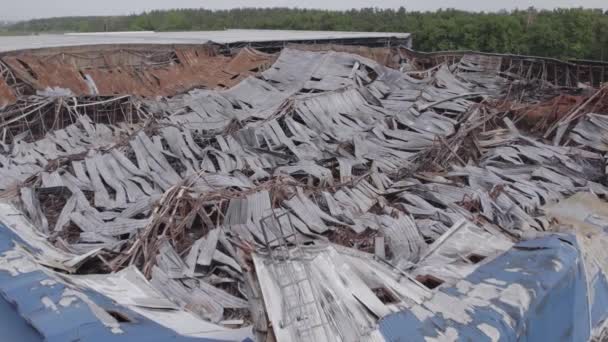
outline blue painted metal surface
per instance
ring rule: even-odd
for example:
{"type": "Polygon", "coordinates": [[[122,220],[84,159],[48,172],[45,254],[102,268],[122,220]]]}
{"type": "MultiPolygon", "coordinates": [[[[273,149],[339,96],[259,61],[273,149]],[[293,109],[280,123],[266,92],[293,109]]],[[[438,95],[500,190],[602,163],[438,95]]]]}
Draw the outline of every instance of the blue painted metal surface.
{"type": "MultiPolygon", "coordinates": [[[[585,266],[574,235],[552,235],[541,239],[519,243],[512,249],[489,263],[482,265],[465,279],[472,287],[470,293],[485,286],[501,284],[505,288],[514,284],[526,290],[529,302],[525,311],[506,300],[492,299],[486,305],[472,306],[466,311],[470,319],[466,324],[450,319],[446,319],[442,313],[435,313],[428,318],[421,320],[409,310],[388,316],[380,321],[380,330],[387,341],[424,341],[426,337],[438,337],[451,327],[457,331],[457,341],[491,341],[490,336],[482,331],[481,326],[489,327],[499,341],[587,341],[590,336],[590,328],[605,320],[608,309],[608,289],[605,274],[588,281],[585,275],[585,266]],[[590,308],[587,299],[588,285],[597,289],[590,308]]],[[[449,296],[458,300],[463,300],[465,296],[457,287],[437,289],[449,296]]],[[[432,311],[423,302],[421,310],[432,311]]]]}
{"type": "MultiPolygon", "coordinates": [[[[0,269],[0,323],[1,341],[14,342],[36,342],[40,341],[55,342],[77,341],[82,342],[109,342],[130,341],[163,342],[167,341],[178,342],[193,342],[212,341],[208,339],[182,336],[122,306],[115,305],[110,299],[92,291],[84,292],[95,304],[107,311],[120,313],[129,318],[130,322],[120,322],[121,333],[114,333],[98,319],[87,304],[79,298],[75,298],[69,305],[57,305],[54,309],[43,303],[43,298],[47,297],[54,303],[58,303],[69,286],[56,280],[40,270],[20,272],[19,274],[13,275],[6,271],[0,269]]],[[[9,229],[0,224],[0,255],[13,250],[17,240],[21,246],[30,247],[9,229]]]]}
{"type": "MultiPolygon", "coordinates": [[[[490,336],[479,327],[491,327],[500,341],[585,341],[589,339],[591,329],[608,318],[608,282],[604,273],[599,272],[591,279],[586,279],[584,262],[575,237],[571,235],[554,234],[541,239],[518,243],[514,248],[482,266],[463,280],[472,285],[469,293],[487,285],[508,287],[516,284],[526,291],[530,299],[525,310],[499,298],[491,299],[487,305],[472,306],[467,312],[470,321],[463,323],[447,318],[441,313],[436,313],[425,319],[420,319],[409,310],[390,315],[380,321],[379,330],[387,341],[423,341],[429,337],[439,338],[450,327],[457,331],[457,341],[491,341],[490,336]],[[588,290],[594,293],[591,305],[587,298],[588,290]]],[[[150,342],[173,341],[179,342],[210,341],[209,339],[182,336],[122,306],[118,306],[106,297],[92,291],[84,292],[96,305],[108,311],[119,312],[130,318],[130,322],[120,322],[121,334],[115,334],[97,318],[86,303],[78,299],[66,306],[58,305],[55,309],[45,306],[42,299],[47,296],[53,303],[58,303],[69,285],[60,282],[39,270],[21,272],[16,275],[0,270],[0,328],[2,341],[48,342],[81,341],[145,341],[150,342]]],[[[30,247],[9,229],[0,224],[0,255],[13,250],[16,242],[23,246],[30,247]]],[[[456,286],[436,290],[459,301],[465,299],[466,295],[456,286]]],[[[427,311],[431,311],[424,302],[420,307],[427,311]]]]}

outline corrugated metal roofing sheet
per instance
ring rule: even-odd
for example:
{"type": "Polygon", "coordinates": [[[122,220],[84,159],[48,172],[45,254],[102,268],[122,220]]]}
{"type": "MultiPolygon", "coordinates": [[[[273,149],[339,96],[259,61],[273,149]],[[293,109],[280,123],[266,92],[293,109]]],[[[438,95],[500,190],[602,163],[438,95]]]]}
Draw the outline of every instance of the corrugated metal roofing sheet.
{"type": "Polygon", "coordinates": [[[360,32],[316,31],[267,30],[226,30],[222,31],[164,32],[116,32],[87,33],[56,35],[6,36],[0,37],[0,52],[30,49],[70,46],[120,44],[202,44],[211,41],[224,44],[240,42],[285,41],[332,40],[342,40],[368,38],[388,38],[409,39],[411,35],[406,33],[360,32]]]}
{"type": "MultiPolygon", "coordinates": [[[[263,67],[271,64],[276,59],[274,55],[262,53],[248,48],[242,49],[233,57],[219,55],[209,46],[195,47],[170,49],[175,55],[174,59],[166,58],[161,65],[156,65],[154,60],[142,58],[141,61],[129,63],[129,55],[138,53],[119,49],[111,51],[92,51],[86,56],[55,54],[41,56],[28,54],[22,54],[4,57],[2,61],[11,68],[16,76],[38,91],[60,88],[79,96],[95,95],[102,96],[124,95],[155,96],[172,96],[196,88],[213,88],[233,86],[263,67]],[[106,62],[93,67],[86,64],[93,60],[101,60],[106,62]]],[[[0,101],[12,102],[16,100],[11,91],[0,78],[0,101]]]]}
{"type": "MultiPolygon", "coordinates": [[[[590,317],[591,307],[588,301],[587,282],[583,260],[577,246],[576,238],[572,235],[552,235],[541,239],[522,242],[516,245],[509,251],[490,262],[479,267],[475,272],[452,287],[439,289],[434,298],[415,308],[385,317],[380,322],[380,330],[387,341],[424,341],[431,338],[464,341],[585,341],[589,339],[591,321],[598,322],[597,312],[590,317]]],[[[605,289],[606,282],[605,278],[596,283],[605,289]]],[[[601,300],[592,306],[608,304],[601,300]]]]}
{"type": "Polygon", "coordinates": [[[81,341],[143,341],[156,342],[175,341],[192,342],[214,341],[211,339],[182,336],[171,330],[123,306],[117,305],[107,298],[93,291],[78,289],[56,276],[52,276],[32,260],[27,260],[27,250],[32,248],[3,224],[0,223],[0,292],[0,312],[2,316],[2,340],[31,342],[44,341],[50,342],[81,341]],[[104,315],[108,317],[120,317],[116,323],[107,323],[100,317],[104,315]]]}
{"type": "MultiPolygon", "coordinates": [[[[141,123],[120,121],[102,123],[80,111],[80,99],[35,97],[33,105],[50,106],[63,100],[75,120],[49,130],[31,113],[10,112],[9,120],[32,119],[14,128],[2,159],[0,183],[23,209],[0,202],[0,221],[27,240],[28,252],[9,231],[0,259],[0,293],[20,317],[45,338],[60,341],[71,338],[117,340],[132,338],[180,338],[176,324],[207,338],[217,331],[244,338],[254,331],[273,333],[279,341],[305,340],[305,332],[328,329],[311,340],[425,340],[584,340],[600,331],[606,319],[608,205],[593,194],[607,195],[602,141],[586,137],[608,131],[604,120],[589,114],[559,124],[577,127],[560,131],[581,145],[561,144],[561,135],[553,146],[518,129],[508,118],[501,122],[493,107],[480,106],[471,99],[496,98],[509,82],[469,58],[452,68],[442,66],[429,71],[405,73],[349,53],[284,50],[272,68],[225,91],[196,90],[178,97],[127,103],[140,107],[143,116],[162,118],[163,125],[142,128],[141,123]],[[171,317],[158,317],[161,309],[187,313],[193,318],[187,322],[171,317]],[[348,242],[350,247],[319,248],[325,239],[348,242]],[[562,203],[551,216],[544,203],[562,203]],[[40,123],[45,134],[34,134],[31,127],[40,123]],[[70,276],[55,274],[58,269],[82,274],[70,276]],[[565,197],[584,191],[589,198],[565,197]],[[574,226],[561,230],[554,220],[574,226]],[[233,318],[250,304],[249,313],[233,318]],[[478,132],[490,120],[493,128],[478,132]],[[306,251],[305,259],[290,251],[306,251]],[[275,266],[267,268],[265,254],[275,266]]],[[[248,57],[234,63],[249,68],[248,57]]],[[[189,52],[182,60],[197,61],[189,52]]],[[[15,334],[28,333],[20,326],[15,334]]]]}

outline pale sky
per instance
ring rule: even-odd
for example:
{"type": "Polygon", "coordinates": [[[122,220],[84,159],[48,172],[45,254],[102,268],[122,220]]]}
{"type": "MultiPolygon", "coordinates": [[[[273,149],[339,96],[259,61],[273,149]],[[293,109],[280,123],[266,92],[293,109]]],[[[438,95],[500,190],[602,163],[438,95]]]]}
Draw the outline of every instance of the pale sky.
{"type": "Polygon", "coordinates": [[[104,15],[115,15],[139,13],[145,10],[175,8],[194,8],[225,9],[239,7],[289,7],[335,9],[344,9],[368,7],[395,8],[402,6],[409,10],[435,10],[441,8],[453,8],[477,11],[493,11],[518,8],[523,9],[533,6],[537,8],[575,7],[601,8],[608,11],[608,0],[510,0],[506,1],[488,0],[411,0],[407,1],[391,0],[299,0],[171,0],[0,0],[0,20],[19,20],[33,18],[65,16],[104,15]]]}

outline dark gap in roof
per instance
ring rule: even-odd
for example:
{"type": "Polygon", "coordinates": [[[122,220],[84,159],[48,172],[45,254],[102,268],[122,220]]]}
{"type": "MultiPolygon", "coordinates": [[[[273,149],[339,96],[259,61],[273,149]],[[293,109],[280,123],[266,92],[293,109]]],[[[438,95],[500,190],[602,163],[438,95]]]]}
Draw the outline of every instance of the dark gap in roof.
{"type": "Polygon", "coordinates": [[[432,290],[438,287],[444,283],[444,281],[438,278],[431,275],[418,275],[417,277],[416,275],[416,280],[423,284],[426,287],[432,290]]]}
{"type": "Polygon", "coordinates": [[[481,255],[473,253],[468,256],[467,255],[467,260],[468,260],[474,264],[477,264],[486,259],[486,256],[481,255]]]}
{"type": "Polygon", "coordinates": [[[114,310],[106,310],[107,313],[114,318],[120,323],[130,323],[134,322],[125,314],[114,310]]]}
{"type": "MultiPolygon", "coordinates": [[[[164,154],[165,158],[166,158],[170,165],[174,170],[176,172],[181,175],[185,174],[187,170],[187,168],[180,159],[166,154],[164,154]]],[[[165,150],[169,150],[166,147],[165,150]]]]}
{"type": "Polygon", "coordinates": [[[382,303],[386,304],[390,304],[399,303],[400,301],[391,291],[384,287],[380,287],[380,288],[371,289],[374,293],[382,303]]]}

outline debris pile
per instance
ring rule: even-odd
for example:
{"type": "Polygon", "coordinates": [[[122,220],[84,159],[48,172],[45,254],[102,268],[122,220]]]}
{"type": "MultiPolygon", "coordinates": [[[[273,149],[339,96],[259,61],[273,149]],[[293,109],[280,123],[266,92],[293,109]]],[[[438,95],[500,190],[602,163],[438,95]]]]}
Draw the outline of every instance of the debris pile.
{"type": "MultiPolygon", "coordinates": [[[[244,48],[223,70],[239,77],[163,99],[120,96],[94,99],[53,94],[25,97],[0,112],[2,135],[0,166],[2,197],[13,201],[47,240],[38,258],[77,285],[93,289],[143,315],[154,316],[160,308],[183,311],[231,336],[254,336],[261,341],[273,333],[278,341],[349,341],[381,337],[378,320],[408,310],[423,316],[442,313],[445,320],[459,321],[457,311],[469,304],[456,305],[436,288],[456,286],[482,266],[509,251],[515,244],[554,231],[556,222],[542,209],[582,191],[606,198],[606,173],[608,88],[539,100],[526,94],[529,77],[504,73],[473,56],[426,70],[416,70],[403,59],[399,69],[388,52],[360,50],[376,58],[309,47],[290,46],[275,57],[244,48]],[[144,296],[130,303],[116,293],[115,287],[137,288],[144,296]]],[[[20,78],[37,89],[66,84],[28,80],[25,74],[32,72],[8,63],[20,78]]],[[[536,91],[549,97],[559,90],[546,83],[536,91]]],[[[491,296],[470,305],[492,307],[491,296]]],[[[527,292],[507,285],[513,297],[527,292]]],[[[497,297],[506,290],[496,283],[497,297]]],[[[37,74],[37,62],[26,61],[37,74]]],[[[177,94],[191,84],[169,91],[177,94]]],[[[358,53],[353,47],[341,50],[358,53]]]]}

